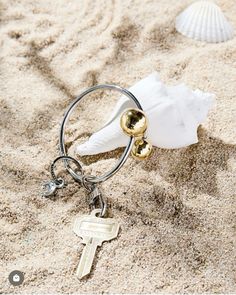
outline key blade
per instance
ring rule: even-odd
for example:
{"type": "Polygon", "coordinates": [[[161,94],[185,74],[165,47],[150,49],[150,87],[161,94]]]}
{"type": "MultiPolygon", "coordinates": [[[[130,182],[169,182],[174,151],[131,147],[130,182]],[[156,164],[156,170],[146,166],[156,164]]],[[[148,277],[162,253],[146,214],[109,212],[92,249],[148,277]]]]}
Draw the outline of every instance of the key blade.
{"type": "Polygon", "coordinates": [[[86,245],[83,250],[78,267],[76,273],[76,274],[80,280],[81,279],[90,273],[95,255],[97,247],[100,243],[97,243],[99,242],[92,238],[91,238],[86,245]]]}

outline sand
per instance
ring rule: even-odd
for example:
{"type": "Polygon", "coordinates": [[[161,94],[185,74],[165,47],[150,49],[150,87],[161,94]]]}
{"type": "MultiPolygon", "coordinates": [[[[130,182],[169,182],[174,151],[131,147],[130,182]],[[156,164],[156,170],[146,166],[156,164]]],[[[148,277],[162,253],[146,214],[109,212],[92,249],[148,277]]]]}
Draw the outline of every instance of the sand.
{"type": "MultiPolygon", "coordinates": [[[[235,260],[235,220],[236,148],[236,39],[220,44],[207,44],[188,39],[175,31],[174,18],[192,1],[186,0],[179,1],[149,0],[107,1],[103,0],[59,1],[3,0],[0,5],[1,19],[0,36],[1,52],[0,102],[1,142],[0,255],[0,293],[154,293],[189,293],[193,292],[236,293],[235,260]],[[169,84],[185,83],[192,88],[215,93],[217,103],[209,115],[208,119],[199,129],[199,144],[176,150],[155,149],[151,159],[145,162],[138,162],[130,157],[126,164],[117,174],[102,185],[102,190],[110,205],[109,214],[121,222],[121,230],[117,239],[103,245],[96,255],[95,264],[90,277],[79,281],[74,274],[83,248],[78,237],[72,231],[72,225],[77,215],[89,213],[85,190],[68,177],[69,185],[52,200],[41,198],[40,193],[41,183],[49,178],[49,165],[58,154],[58,132],[63,113],[75,96],[88,87],[100,83],[114,83],[127,88],[154,71],[158,71],[162,80],[169,84]],[[7,275],[15,268],[25,273],[25,283],[19,287],[10,286],[7,275]]],[[[76,116],[68,127],[69,154],[73,155],[74,140],[84,140],[101,125],[114,106],[116,97],[97,95],[82,104],[79,122],[76,116]]],[[[86,169],[94,174],[106,171],[114,164],[122,150],[86,159],[86,169]]],[[[235,0],[216,0],[232,23],[236,28],[236,9],[235,0]]]]}

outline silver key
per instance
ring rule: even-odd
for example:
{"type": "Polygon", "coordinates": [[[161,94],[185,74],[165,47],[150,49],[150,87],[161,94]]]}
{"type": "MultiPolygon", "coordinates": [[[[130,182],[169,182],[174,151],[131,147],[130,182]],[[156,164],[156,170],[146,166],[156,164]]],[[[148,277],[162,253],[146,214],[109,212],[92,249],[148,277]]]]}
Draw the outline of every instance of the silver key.
{"type": "Polygon", "coordinates": [[[96,214],[101,213],[101,209],[94,209],[90,215],[85,215],[77,218],[74,224],[74,229],[75,234],[76,234],[82,238],[82,243],[86,245],[82,253],[78,267],[76,273],[79,278],[80,279],[89,274],[91,270],[93,262],[97,247],[102,245],[103,242],[111,240],[117,237],[120,225],[117,221],[112,218],[105,218],[97,217],[96,214]]]}

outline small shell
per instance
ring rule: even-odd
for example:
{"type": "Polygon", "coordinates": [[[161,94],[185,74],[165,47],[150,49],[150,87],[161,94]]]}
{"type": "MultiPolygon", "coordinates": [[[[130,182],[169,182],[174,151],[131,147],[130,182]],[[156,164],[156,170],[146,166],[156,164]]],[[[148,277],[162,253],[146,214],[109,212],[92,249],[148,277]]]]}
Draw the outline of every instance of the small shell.
{"type": "Polygon", "coordinates": [[[188,37],[196,40],[203,41],[211,43],[215,43],[224,42],[228,40],[232,39],[234,34],[232,25],[229,23],[221,10],[217,5],[211,2],[205,1],[199,1],[194,3],[184,10],[176,19],[176,27],[177,31],[188,37]]]}
{"type": "MultiPolygon", "coordinates": [[[[135,84],[130,90],[138,99],[142,106],[148,119],[147,139],[155,146],[163,148],[178,148],[187,146],[194,143],[198,142],[197,131],[198,125],[205,120],[209,109],[213,102],[213,94],[203,92],[199,90],[193,91],[183,84],[170,87],[164,85],[160,80],[158,75],[155,71],[154,73],[135,84]]],[[[76,147],[76,152],[80,155],[92,155],[110,151],[120,147],[126,146],[129,140],[129,136],[125,135],[120,126],[120,118],[125,109],[135,107],[134,103],[123,95],[118,102],[113,113],[103,128],[98,131],[91,136],[88,141],[76,147]]]]}

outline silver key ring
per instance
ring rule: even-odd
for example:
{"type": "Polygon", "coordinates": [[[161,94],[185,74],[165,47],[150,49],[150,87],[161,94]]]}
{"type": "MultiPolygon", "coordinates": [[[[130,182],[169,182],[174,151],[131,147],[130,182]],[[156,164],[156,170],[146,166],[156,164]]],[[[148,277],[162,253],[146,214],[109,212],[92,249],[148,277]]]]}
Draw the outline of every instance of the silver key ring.
{"type": "MultiPolygon", "coordinates": [[[[65,166],[67,170],[73,178],[81,183],[87,182],[95,184],[96,183],[100,183],[106,180],[112,176],[123,166],[127,159],[132,149],[135,140],[133,136],[130,136],[129,142],[120,158],[113,168],[104,174],[100,176],[96,176],[88,175],[84,176],[76,173],[71,166],[70,166],[66,157],[68,156],[65,145],[65,130],[66,124],[71,114],[75,108],[84,97],[90,93],[94,91],[102,89],[106,89],[115,90],[121,93],[133,101],[138,109],[142,111],[143,110],[139,102],[135,96],[131,92],[124,88],[114,85],[106,84],[94,86],[88,89],[81,94],[74,100],[65,113],[63,120],[61,124],[59,140],[59,143],[61,155],[64,159],[65,166]]],[[[82,166],[78,160],[79,165],[82,166]]]]}
{"type": "Polygon", "coordinates": [[[81,172],[81,177],[83,174],[82,167],[79,161],[78,161],[72,157],[68,156],[60,156],[58,157],[52,162],[51,167],[51,172],[52,178],[56,181],[59,179],[57,178],[54,170],[55,170],[55,165],[59,160],[63,160],[72,161],[77,167],[81,172]]]}

